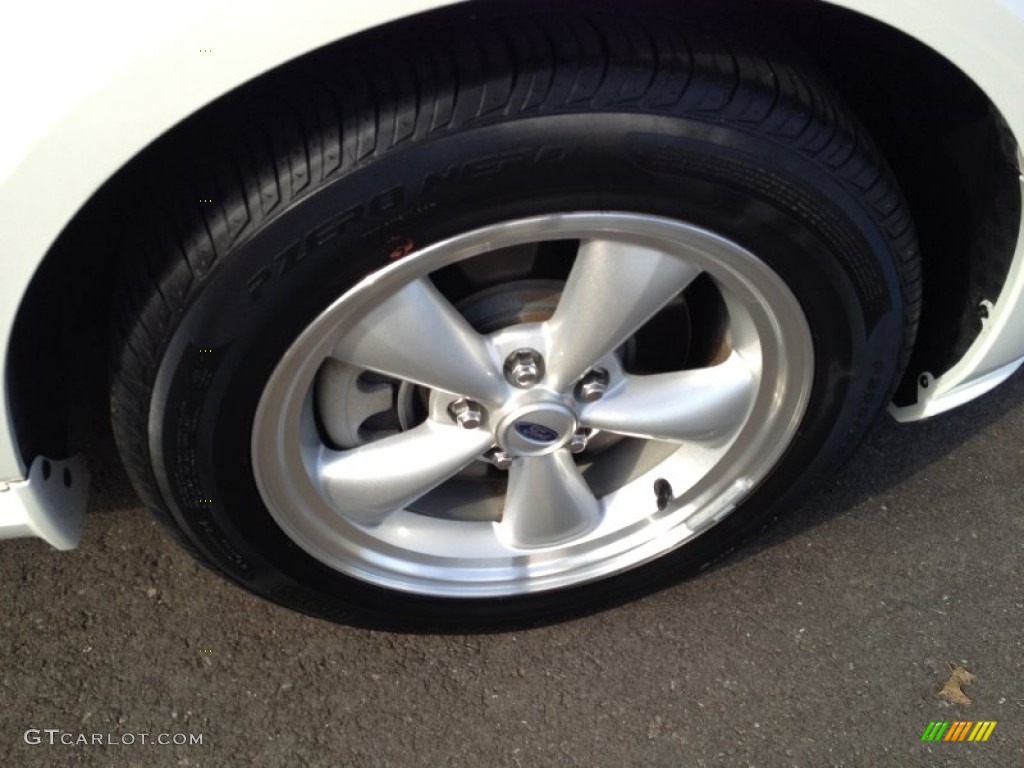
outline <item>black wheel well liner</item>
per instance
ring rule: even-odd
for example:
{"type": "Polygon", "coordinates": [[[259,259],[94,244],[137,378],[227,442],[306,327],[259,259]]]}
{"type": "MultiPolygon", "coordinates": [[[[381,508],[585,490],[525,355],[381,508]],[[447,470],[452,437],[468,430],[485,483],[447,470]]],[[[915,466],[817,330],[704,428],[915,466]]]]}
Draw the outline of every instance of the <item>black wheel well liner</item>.
{"type": "MultiPolygon", "coordinates": [[[[897,399],[912,402],[919,373],[941,374],[959,359],[981,329],[980,301],[995,301],[1008,273],[1018,232],[1021,210],[1015,139],[994,106],[968,77],[942,56],[899,31],[853,12],[816,0],[721,0],[681,3],[677,0],[640,0],[630,11],[643,7],[674,14],[713,29],[767,29],[793,47],[794,54],[826,76],[868,128],[895,171],[907,197],[921,241],[926,289],[918,343],[897,399]]],[[[23,298],[11,335],[6,372],[10,411],[21,454],[28,462],[37,455],[64,456],[92,443],[96,430],[107,432],[107,339],[117,266],[110,234],[126,214],[125,201],[132,198],[133,184],[181,150],[198,121],[214,116],[233,98],[287,72],[288,63],[221,98],[181,122],[137,155],[95,193],[65,228],[49,250],[23,298]]],[[[486,21],[486,13],[520,13],[551,8],[541,0],[479,0],[451,6],[372,30],[332,45],[380,50],[385,38],[433,23],[441,25],[473,15],[486,21]]],[[[581,11],[618,4],[592,1],[579,6],[581,11]]]]}

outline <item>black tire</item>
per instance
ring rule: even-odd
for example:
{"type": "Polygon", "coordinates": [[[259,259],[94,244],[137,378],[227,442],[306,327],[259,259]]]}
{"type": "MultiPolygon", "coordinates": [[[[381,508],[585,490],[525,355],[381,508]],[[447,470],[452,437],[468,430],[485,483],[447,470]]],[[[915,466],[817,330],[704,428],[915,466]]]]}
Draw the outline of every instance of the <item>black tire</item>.
{"type": "Polygon", "coordinates": [[[661,19],[594,13],[491,20],[440,31],[407,60],[337,60],[324,53],[239,94],[212,110],[164,160],[158,201],[143,206],[141,225],[129,243],[113,361],[112,410],[115,435],[130,477],[145,503],[168,521],[201,558],[257,594],[320,617],[360,625],[426,628],[465,627],[545,620],[626,599],[705,565],[766,524],[815,478],[828,474],[847,456],[890,396],[912,346],[920,299],[919,263],[911,220],[895,181],[861,128],[824,86],[778,57],[661,19]],[[798,432],[779,463],[731,514],[700,537],[645,564],[595,582],[520,597],[449,599],[383,588],[328,568],[289,539],[270,515],[254,482],[249,443],[257,401],[274,366],[304,327],[339,295],[398,255],[498,221],[573,210],[630,211],[691,222],[748,248],[782,277],[802,306],[813,333],[815,364],[810,402],[798,432]]]}

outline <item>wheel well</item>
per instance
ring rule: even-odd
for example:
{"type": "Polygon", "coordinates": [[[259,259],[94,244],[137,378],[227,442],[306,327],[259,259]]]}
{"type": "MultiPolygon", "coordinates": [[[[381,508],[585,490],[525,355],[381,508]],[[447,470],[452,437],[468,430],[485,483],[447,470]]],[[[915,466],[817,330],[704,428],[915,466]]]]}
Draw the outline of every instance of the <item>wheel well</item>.
{"type": "MultiPolygon", "coordinates": [[[[981,329],[980,302],[996,299],[1008,272],[1017,235],[1021,209],[1014,139],[995,107],[963,73],[934,51],[898,31],[855,13],[815,0],[686,0],[643,0],[639,5],[685,17],[686,21],[725,31],[738,27],[770,35],[830,81],[866,125],[894,169],[908,199],[922,243],[925,289],[919,339],[898,399],[912,401],[919,372],[943,373],[962,355],[981,329]]],[[[8,389],[15,430],[23,457],[68,455],[107,431],[107,339],[117,271],[113,236],[127,216],[138,185],[194,142],[198,124],[215,119],[231,104],[288,75],[290,63],[225,96],[179,124],[130,161],[96,193],[67,226],[46,255],[20,306],[9,347],[8,389]]],[[[350,52],[383,50],[397,38],[423,36],[427,24],[438,27],[470,17],[483,26],[491,14],[522,14],[533,5],[540,13],[551,8],[541,0],[500,0],[459,4],[358,35],[330,47],[350,52]]],[[[593,1],[578,5],[582,12],[618,3],[593,1]]]]}
{"type": "Polygon", "coordinates": [[[982,302],[996,302],[1011,265],[1020,226],[1021,206],[1017,146],[1012,133],[995,106],[972,81],[940,54],[889,26],[836,7],[811,2],[783,3],[780,12],[804,49],[858,115],[893,168],[908,201],[919,235],[925,291],[917,342],[907,372],[895,396],[898,405],[916,402],[918,376],[926,371],[937,377],[948,370],[962,357],[980,332],[987,309],[982,302]]]}

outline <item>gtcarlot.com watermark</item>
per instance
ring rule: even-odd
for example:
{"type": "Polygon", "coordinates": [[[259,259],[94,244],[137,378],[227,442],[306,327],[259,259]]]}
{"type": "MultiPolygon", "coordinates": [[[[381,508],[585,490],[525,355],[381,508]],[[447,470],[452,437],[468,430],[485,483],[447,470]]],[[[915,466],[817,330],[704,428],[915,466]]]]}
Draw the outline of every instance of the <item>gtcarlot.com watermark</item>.
{"type": "Polygon", "coordinates": [[[203,744],[203,733],[152,733],[148,732],[128,733],[87,733],[67,731],[59,729],[42,729],[30,728],[24,732],[23,738],[25,743],[31,745],[99,746],[122,746],[145,745],[170,746],[194,746],[203,744]]]}

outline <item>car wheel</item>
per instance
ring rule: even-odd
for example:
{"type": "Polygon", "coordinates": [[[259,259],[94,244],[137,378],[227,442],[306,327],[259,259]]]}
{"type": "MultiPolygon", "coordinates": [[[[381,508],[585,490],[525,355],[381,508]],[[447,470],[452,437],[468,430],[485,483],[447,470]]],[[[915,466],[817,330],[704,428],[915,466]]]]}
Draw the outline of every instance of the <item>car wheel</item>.
{"type": "Polygon", "coordinates": [[[146,209],[128,257],[136,264],[122,297],[112,399],[115,433],[135,486],[205,561],[270,599],[328,618],[373,626],[461,627],[544,620],[627,598],[702,567],[763,526],[812,481],[837,467],[887,400],[908,355],[918,311],[919,269],[912,226],[896,184],[861,129],[822,85],[775,57],[653,19],[555,14],[445,32],[408,62],[349,62],[332,69],[316,58],[278,76],[279,90],[220,109],[203,127],[219,139],[172,161],[185,192],[146,209]]]}

